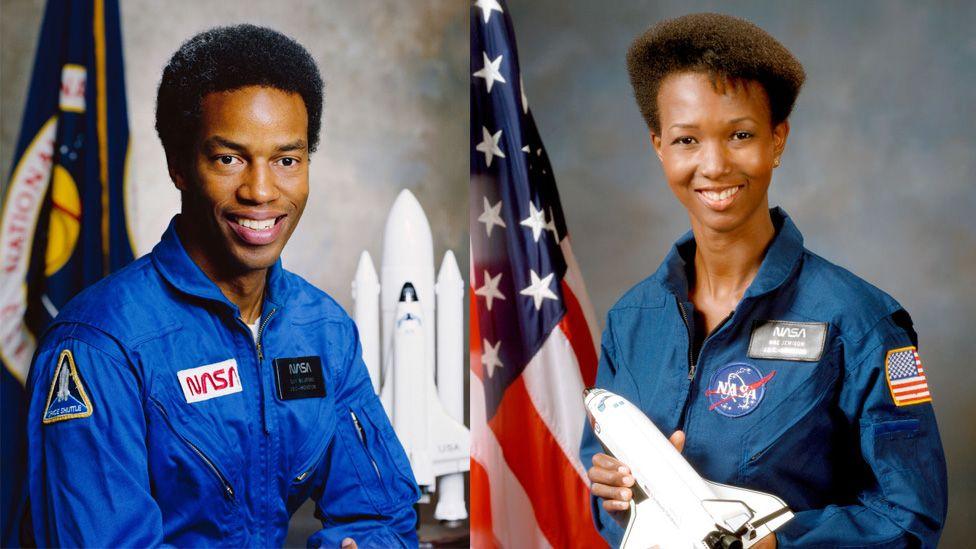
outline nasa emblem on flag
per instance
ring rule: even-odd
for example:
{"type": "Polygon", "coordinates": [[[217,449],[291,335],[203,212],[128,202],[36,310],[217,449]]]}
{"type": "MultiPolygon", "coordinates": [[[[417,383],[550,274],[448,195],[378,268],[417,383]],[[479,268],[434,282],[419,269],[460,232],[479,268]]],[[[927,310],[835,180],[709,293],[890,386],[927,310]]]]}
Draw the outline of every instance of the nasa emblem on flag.
{"type": "Polygon", "coordinates": [[[79,376],[71,350],[65,349],[60,354],[53,378],[42,419],[43,424],[48,424],[71,419],[91,417],[93,408],[79,376]]]}
{"type": "Polygon", "coordinates": [[[924,369],[916,347],[910,346],[888,351],[885,360],[885,373],[892,399],[897,406],[903,406],[931,402],[931,398],[924,369]]]}
{"type": "Polygon", "coordinates": [[[773,371],[765,376],[758,367],[745,363],[732,363],[721,368],[713,374],[706,390],[710,411],[715,411],[724,416],[734,418],[743,416],[753,411],[759,404],[765,395],[766,383],[777,373],[773,371]]]}

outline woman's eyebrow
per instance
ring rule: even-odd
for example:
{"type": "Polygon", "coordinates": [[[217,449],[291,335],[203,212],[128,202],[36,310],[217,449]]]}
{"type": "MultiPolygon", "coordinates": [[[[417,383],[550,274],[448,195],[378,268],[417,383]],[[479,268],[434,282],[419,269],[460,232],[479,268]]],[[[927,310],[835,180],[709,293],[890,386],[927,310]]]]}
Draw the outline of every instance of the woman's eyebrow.
{"type": "Polygon", "coordinates": [[[749,116],[742,116],[744,117],[739,117],[731,120],[727,123],[730,124],[735,124],[746,121],[750,121],[754,123],[758,123],[755,119],[749,116]]]}

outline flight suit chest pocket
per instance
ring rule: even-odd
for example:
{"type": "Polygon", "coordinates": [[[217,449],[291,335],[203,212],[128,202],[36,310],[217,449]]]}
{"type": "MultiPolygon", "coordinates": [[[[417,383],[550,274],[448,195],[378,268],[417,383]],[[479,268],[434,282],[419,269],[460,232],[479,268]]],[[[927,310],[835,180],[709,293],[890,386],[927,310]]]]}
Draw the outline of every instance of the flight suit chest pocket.
{"type": "Polygon", "coordinates": [[[940,504],[938,499],[940,480],[937,472],[940,468],[939,462],[943,459],[940,450],[926,435],[926,423],[918,418],[902,417],[880,419],[861,419],[861,429],[864,434],[870,433],[870,437],[861,437],[871,442],[861,444],[866,459],[873,463],[879,483],[887,501],[910,502],[909,506],[920,512],[938,508],[940,504]]]}
{"type": "Polygon", "coordinates": [[[357,504],[362,506],[358,509],[374,509],[378,514],[385,515],[402,506],[412,504],[419,495],[408,460],[382,407],[375,396],[369,395],[347,406],[337,406],[335,448],[326,486],[326,493],[336,493],[345,503],[335,500],[328,514],[346,515],[347,511],[355,513],[357,504]]]}
{"type": "Polygon", "coordinates": [[[226,458],[226,453],[217,452],[214,445],[206,443],[206,439],[186,429],[177,419],[174,412],[155,398],[150,397],[147,403],[149,466],[154,498],[158,502],[164,521],[185,525],[186,529],[206,532],[214,538],[224,539],[230,545],[238,545],[243,530],[238,491],[243,487],[238,462],[226,458]]]}
{"type": "Polygon", "coordinates": [[[920,421],[914,418],[907,418],[873,422],[862,420],[862,429],[871,429],[873,436],[872,450],[879,464],[879,475],[895,474],[914,469],[917,464],[918,456],[917,440],[919,435],[920,421]]]}

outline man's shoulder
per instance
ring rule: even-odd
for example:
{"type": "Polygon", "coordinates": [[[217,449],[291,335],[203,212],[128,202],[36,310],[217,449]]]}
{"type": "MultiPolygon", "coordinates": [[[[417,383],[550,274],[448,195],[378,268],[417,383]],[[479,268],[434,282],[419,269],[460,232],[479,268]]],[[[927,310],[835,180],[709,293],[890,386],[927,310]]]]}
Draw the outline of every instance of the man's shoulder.
{"type": "Polygon", "coordinates": [[[144,255],[123,268],[83,290],[64,306],[52,324],[83,324],[103,332],[122,342],[134,340],[160,328],[168,317],[164,312],[171,299],[167,298],[168,290],[164,281],[152,264],[149,255],[144,255]]]}
{"type": "Polygon", "coordinates": [[[317,287],[299,275],[290,271],[282,270],[289,290],[288,303],[292,313],[293,322],[300,323],[311,323],[320,321],[342,323],[352,323],[352,319],[345,310],[331,295],[317,287]]]}

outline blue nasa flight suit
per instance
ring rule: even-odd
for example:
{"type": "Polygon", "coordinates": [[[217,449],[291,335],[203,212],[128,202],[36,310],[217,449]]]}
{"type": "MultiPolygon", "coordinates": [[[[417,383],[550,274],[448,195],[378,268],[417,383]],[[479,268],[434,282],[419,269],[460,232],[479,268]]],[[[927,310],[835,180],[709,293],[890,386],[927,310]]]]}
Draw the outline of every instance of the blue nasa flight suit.
{"type": "Polygon", "coordinates": [[[61,312],[43,338],[29,374],[29,493],[34,532],[39,546],[282,546],[291,515],[310,497],[324,526],[307,540],[310,546],[338,547],[345,536],[355,539],[360,547],[416,547],[414,503],[419,495],[407,458],[370,384],[354,323],[330,297],[276,263],[269,271],[257,345],[239,311],[186,254],[172,224],[149,255],[80,294],[61,312]],[[277,388],[275,359],[318,356],[326,395],[282,400],[277,388]],[[177,373],[206,365],[213,378],[196,384],[189,398],[177,373]],[[55,375],[59,364],[76,372],[55,375]]]}
{"type": "MultiPolygon", "coordinates": [[[[785,213],[778,208],[771,211],[777,233],[756,276],[733,313],[695,350],[686,270],[696,252],[691,232],[678,241],[657,272],[628,291],[608,314],[596,384],[632,400],[666,435],[682,428],[687,436],[683,454],[704,479],[775,494],[787,502],[796,516],[775,533],[780,547],[935,547],[945,519],[947,500],[945,459],[931,403],[896,404],[886,376],[886,363],[895,368],[910,367],[916,338],[909,316],[892,297],[804,248],[801,234],[785,213]],[[750,348],[754,332],[766,323],[784,338],[761,341],[780,355],[769,359],[769,348],[750,348]],[[793,357],[785,343],[808,345],[793,357]]],[[[594,520],[602,536],[616,546],[624,533],[595,497],[591,497],[594,520]]],[[[587,424],[581,448],[582,461],[588,468],[601,446],[587,424]]]]}

